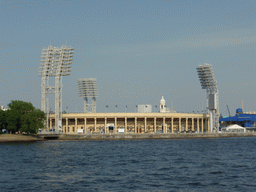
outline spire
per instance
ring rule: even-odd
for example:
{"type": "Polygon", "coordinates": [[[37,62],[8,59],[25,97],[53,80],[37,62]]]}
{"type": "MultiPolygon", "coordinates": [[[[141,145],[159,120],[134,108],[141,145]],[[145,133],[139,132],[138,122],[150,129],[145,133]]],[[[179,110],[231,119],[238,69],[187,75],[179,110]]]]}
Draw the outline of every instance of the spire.
{"type": "Polygon", "coordinates": [[[166,112],[166,103],[163,96],[162,97],[160,101],[160,107],[159,105],[160,109],[160,112],[166,112]]]}

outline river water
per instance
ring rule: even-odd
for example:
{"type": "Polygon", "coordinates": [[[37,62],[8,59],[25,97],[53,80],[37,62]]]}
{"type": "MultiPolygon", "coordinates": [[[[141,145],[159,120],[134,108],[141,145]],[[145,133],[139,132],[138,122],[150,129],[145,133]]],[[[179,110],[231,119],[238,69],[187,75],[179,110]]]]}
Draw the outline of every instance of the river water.
{"type": "Polygon", "coordinates": [[[107,141],[51,141],[27,143],[0,143],[0,191],[256,191],[256,138],[250,137],[244,137],[242,138],[191,139],[171,140],[129,140],[107,141]]]}

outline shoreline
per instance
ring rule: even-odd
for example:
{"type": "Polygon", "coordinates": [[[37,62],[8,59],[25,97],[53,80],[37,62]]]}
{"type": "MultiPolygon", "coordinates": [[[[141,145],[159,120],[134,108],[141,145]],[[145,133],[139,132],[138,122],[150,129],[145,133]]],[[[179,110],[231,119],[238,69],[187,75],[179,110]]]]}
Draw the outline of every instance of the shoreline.
{"type": "MultiPolygon", "coordinates": [[[[211,133],[201,133],[197,134],[193,133],[180,134],[165,134],[159,133],[161,134],[155,133],[156,134],[148,133],[150,134],[145,133],[147,134],[99,134],[81,135],[65,134],[59,135],[59,136],[56,140],[64,141],[73,140],[127,140],[156,139],[201,139],[214,138],[235,137],[256,137],[256,133],[219,133],[215,134],[211,133]]],[[[40,135],[37,136],[40,137],[40,135]]]]}
{"type": "Polygon", "coordinates": [[[58,139],[57,137],[51,137],[51,135],[45,135],[39,134],[36,136],[30,136],[18,134],[19,135],[13,134],[1,134],[0,137],[0,143],[21,142],[26,142],[47,141],[51,140],[62,141],[83,141],[116,140],[128,140],[161,139],[210,139],[214,138],[237,137],[256,137],[256,133],[219,133],[215,134],[211,133],[201,133],[197,134],[193,133],[181,134],[161,134],[163,133],[158,134],[154,134],[149,134],[100,134],[82,135],[66,134],[58,135],[58,139]]]}
{"type": "Polygon", "coordinates": [[[19,134],[0,134],[0,143],[18,142],[29,142],[44,141],[44,139],[43,138],[39,138],[35,136],[31,136],[19,134]]]}

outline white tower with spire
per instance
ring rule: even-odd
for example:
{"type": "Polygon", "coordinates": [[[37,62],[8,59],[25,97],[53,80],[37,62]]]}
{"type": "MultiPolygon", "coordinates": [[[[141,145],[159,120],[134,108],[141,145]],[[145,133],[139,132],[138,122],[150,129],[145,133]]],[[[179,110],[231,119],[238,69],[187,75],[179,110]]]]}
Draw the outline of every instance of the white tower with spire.
{"type": "Polygon", "coordinates": [[[162,97],[160,101],[160,113],[162,113],[166,112],[166,102],[163,96],[162,97]]]}

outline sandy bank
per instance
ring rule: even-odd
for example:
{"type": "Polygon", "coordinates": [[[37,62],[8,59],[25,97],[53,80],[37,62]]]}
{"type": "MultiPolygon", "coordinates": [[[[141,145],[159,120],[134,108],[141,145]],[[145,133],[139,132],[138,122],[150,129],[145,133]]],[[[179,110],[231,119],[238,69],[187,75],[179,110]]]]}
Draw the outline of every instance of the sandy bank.
{"type": "Polygon", "coordinates": [[[33,136],[19,135],[21,134],[15,135],[17,134],[0,134],[0,143],[7,142],[24,142],[39,141],[43,140],[42,138],[38,138],[33,136]]]}

